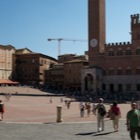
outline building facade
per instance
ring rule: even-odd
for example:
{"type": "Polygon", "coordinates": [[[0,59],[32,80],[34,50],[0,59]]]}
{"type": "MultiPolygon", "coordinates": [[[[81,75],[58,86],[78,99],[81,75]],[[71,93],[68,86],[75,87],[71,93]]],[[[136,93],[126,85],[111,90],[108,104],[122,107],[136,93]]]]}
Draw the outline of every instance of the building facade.
{"type": "Polygon", "coordinates": [[[12,79],[13,64],[13,59],[12,55],[15,53],[15,49],[14,47],[10,45],[5,45],[7,46],[3,45],[0,45],[0,80],[5,80],[12,79]]]}
{"type": "Polygon", "coordinates": [[[50,68],[47,70],[45,70],[45,89],[50,88],[54,90],[61,91],[63,89],[64,85],[64,65],[63,63],[59,63],[57,64],[56,64],[52,67],[54,68],[50,68]]]}
{"type": "Polygon", "coordinates": [[[94,92],[100,92],[104,91],[109,92],[135,92],[140,93],[140,16],[139,14],[131,15],[130,19],[131,21],[131,38],[130,42],[122,42],[112,43],[106,44],[105,38],[106,34],[105,29],[105,0],[88,0],[88,17],[89,29],[88,27],[89,37],[88,35],[89,41],[88,53],[89,59],[89,67],[88,69],[86,68],[82,70],[82,90],[83,94],[86,90],[91,90],[94,92]],[[88,76],[92,77],[91,80],[86,80],[88,76]]]}
{"type": "Polygon", "coordinates": [[[57,63],[57,60],[49,56],[47,56],[43,54],[30,52],[31,53],[27,52],[29,53],[22,53],[24,54],[19,53],[15,53],[14,56],[15,60],[14,67],[14,79],[22,84],[27,85],[43,85],[45,80],[44,77],[44,71],[48,69],[53,66],[53,65],[57,63]]]}
{"type": "Polygon", "coordinates": [[[74,59],[70,61],[64,63],[64,84],[65,88],[71,91],[81,91],[81,83],[82,85],[81,81],[81,77],[82,75],[81,70],[86,66],[88,66],[88,61],[86,60],[74,59]]]}
{"type": "Polygon", "coordinates": [[[45,72],[46,85],[47,85],[51,88],[58,90],[65,91],[81,91],[81,69],[89,64],[88,63],[87,55],[80,55],[70,54],[66,54],[58,57],[59,58],[58,61],[59,63],[53,66],[55,67],[51,68],[45,72]]]}

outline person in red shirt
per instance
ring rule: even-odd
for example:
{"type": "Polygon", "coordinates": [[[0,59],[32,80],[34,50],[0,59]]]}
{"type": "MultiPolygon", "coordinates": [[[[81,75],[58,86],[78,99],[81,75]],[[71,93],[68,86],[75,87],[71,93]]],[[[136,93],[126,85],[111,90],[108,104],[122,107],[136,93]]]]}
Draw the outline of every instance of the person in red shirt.
{"type": "Polygon", "coordinates": [[[119,131],[119,119],[121,116],[121,112],[119,107],[118,106],[117,102],[115,101],[114,101],[112,106],[111,109],[112,118],[113,126],[115,132],[119,131]]]}

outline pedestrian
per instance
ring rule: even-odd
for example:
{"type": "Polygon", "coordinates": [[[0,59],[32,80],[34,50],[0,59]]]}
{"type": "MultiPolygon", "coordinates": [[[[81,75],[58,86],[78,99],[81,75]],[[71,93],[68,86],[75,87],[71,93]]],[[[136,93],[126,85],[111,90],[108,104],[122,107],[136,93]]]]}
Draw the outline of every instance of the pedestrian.
{"type": "Polygon", "coordinates": [[[63,102],[63,98],[60,98],[60,102],[63,102]]]}
{"type": "Polygon", "coordinates": [[[50,103],[53,103],[52,98],[50,98],[50,103]]]}
{"type": "Polygon", "coordinates": [[[97,112],[97,128],[98,132],[103,131],[104,131],[104,118],[106,114],[106,108],[103,102],[105,101],[101,98],[99,98],[99,102],[96,106],[94,110],[94,114],[96,115],[96,110],[97,112]]]}
{"type": "Polygon", "coordinates": [[[136,133],[139,140],[140,140],[140,112],[137,108],[137,104],[133,102],[132,104],[131,102],[131,110],[127,112],[126,119],[127,130],[129,131],[131,140],[135,140],[135,135],[136,133]]]}
{"type": "Polygon", "coordinates": [[[67,109],[70,109],[71,103],[71,101],[67,101],[67,109]]]}
{"type": "Polygon", "coordinates": [[[67,106],[67,100],[65,100],[65,106],[67,106]]]}
{"type": "Polygon", "coordinates": [[[114,132],[118,132],[119,130],[119,119],[121,116],[120,106],[119,108],[118,105],[116,101],[114,101],[112,107],[111,108],[111,112],[110,113],[113,124],[114,132]]]}
{"type": "Polygon", "coordinates": [[[91,106],[89,101],[86,105],[87,115],[87,117],[89,117],[91,112],[91,106]]]}
{"type": "Polygon", "coordinates": [[[5,110],[4,109],[4,102],[3,104],[2,100],[0,100],[0,112],[1,118],[0,117],[1,122],[3,119],[3,115],[5,110]]]}
{"type": "Polygon", "coordinates": [[[85,111],[85,106],[83,102],[80,102],[80,106],[79,104],[80,110],[80,117],[84,117],[85,111]]]}

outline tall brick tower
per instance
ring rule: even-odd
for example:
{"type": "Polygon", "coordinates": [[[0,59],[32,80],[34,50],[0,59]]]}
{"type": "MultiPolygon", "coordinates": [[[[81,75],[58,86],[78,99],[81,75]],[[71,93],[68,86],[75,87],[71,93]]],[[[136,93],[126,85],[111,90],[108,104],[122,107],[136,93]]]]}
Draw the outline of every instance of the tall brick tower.
{"type": "Polygon", "coordinates": [[[88,38],[89,46],[88,44],[89,48],[88,50],[89,58],[89,65],[93,65],[94,61],[94,57],[103,53],[104,53],[105,47],[105,33],[106,35],[105,30],[105,0],[88,0],[88,38]]]}
{"type": "Polygon", "coordinates": [[[140,43],[140,14],[134,14],[136,15],[131,15],[131,33],[132,37],[131,40],[132,38],[132,43],[134,46],[138,46],[140,43]]]}

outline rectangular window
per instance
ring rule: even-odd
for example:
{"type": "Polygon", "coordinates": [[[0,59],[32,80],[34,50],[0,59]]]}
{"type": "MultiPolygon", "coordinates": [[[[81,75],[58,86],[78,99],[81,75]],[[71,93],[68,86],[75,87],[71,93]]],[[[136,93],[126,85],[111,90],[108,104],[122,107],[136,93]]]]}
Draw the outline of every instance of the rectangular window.
{"type": "Polygon", "coordinates": [[[137,84],[136,86],[136,90],[139,91],[140,91],[140,84],[137,84]]]}
{"type": "Polygon", "coordinates": [[[110,91],[113,92],[114,92],[114,84],[110,84],[110,91]]]}
{"type": "Polygon", "coordinates": [[[102,86],[102,90],[105,91],[106,89],[106,85],[104,83],[102,86]]]}
{"type": "Polygon", "coordinates": [[[123,87],[122,84],[119,84],[118,86],[118,90],[119,92],[123,91],[123,87]]]}
{"type": "Polygon", "coordinates": [[[126,86],[126,90],[129,91],[131,91],[131,84],[127,84],[126,86]]]}

